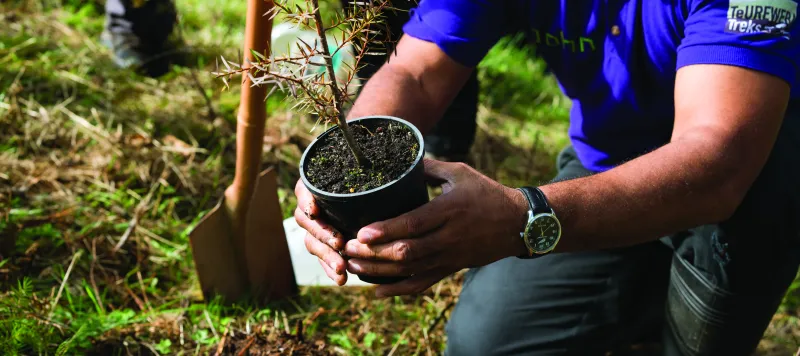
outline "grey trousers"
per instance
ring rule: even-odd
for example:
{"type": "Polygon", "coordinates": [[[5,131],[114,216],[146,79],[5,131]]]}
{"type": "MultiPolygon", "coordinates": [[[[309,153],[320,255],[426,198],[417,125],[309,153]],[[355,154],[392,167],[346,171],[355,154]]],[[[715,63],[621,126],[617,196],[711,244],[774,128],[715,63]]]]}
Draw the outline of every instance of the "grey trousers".
{"type": "MultiPolygon", "coordinates": [[[[508,258],[486,266],[468,271],[460,298],[446,327],[448,338],[446,355],[601,355],[638,342],[656,342],[662,355],[750,355],[756,347],[800,265],[800,116],[797,105],[793,103],[769,160],[739,208],[729,220],[718,224],[702,226],[665,237],[660,240],[627,248],[588,252],[555,254],[531,260],[508,258]]],[[[570,147],[559,155],[557,181],[593,174],[582,166],[570,147]]]]}

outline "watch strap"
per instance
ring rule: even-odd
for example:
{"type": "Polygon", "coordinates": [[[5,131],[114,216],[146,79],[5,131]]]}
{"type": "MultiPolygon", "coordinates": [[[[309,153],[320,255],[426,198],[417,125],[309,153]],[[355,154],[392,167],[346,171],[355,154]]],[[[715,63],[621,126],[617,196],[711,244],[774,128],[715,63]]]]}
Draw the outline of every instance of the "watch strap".
{"type": "Polygon", "coordinates": [[[543,213],[551,213],[552,211],[547,201],[543,192],[537,187],[522,187],[518,189],[525,195],[525,196],[528,201],[529,208],[533,213],[535,215],[543,213]]]}
{"type": "MultiPolygon", "coordinates": [[[[550,212],[551,210],[548,205],[543,193],[538,188],[532,187],[522,187],[518,188],[524,195],[528,203],[529,209],[532,213],[531,216],[535,216],[536,214],[550,212]]],[[[528,250],[528,253],[516,256],[521,259],[532,259],[541,256],[528,250]]],[[[522,232],[521,237],[527,248],[529,249],[528,245],[525,240],[524,232],[522,232]]]]}

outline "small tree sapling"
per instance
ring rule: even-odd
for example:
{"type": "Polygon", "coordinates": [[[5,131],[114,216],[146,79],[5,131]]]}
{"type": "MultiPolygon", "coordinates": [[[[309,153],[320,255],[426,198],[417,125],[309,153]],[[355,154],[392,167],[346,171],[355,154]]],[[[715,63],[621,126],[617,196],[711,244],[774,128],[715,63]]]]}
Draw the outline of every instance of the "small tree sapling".
{"type": "Polygon", "coordinates": [[[318,122],[337,124],[341,130],[351,153],[360,167],[367,167],[371,164],[354,139],[352,131],[345,117],[345,106],[352,103],[356,74],[364,57],[370,55],[386,55],[374,48],[381,45],[385,48],[390,48],[391,38],[388,27],[382,26],[383,12],[389,10],[400,11],[391,7],[391,0],[367,0],[353,4],[353,9],[342,14],[336,14],[332,24],[326,28],[323,23],[318,0],[305,0],[305,6],[291,5],[288,0],[277,1],[271,11],[265,15],[274,18],[279,15],[299,28],[313,31],[318,35],[313,44],[300,39],[296,45],[300,55],[268,57],[260,53],[253,53],[258,62],[239,65],[221,58],[226,70],[214,73],[228,85],[232,75],[240,73],[248,75],[253,85],[273,85],[270,94],[277,90],[282,90],[292,96],[297,102],[293,109],[307,112],[318,117],[318,122]],[[341,51],[345,51],[351,46],[355,48],[354,65],[343,63],[347,68],[344,80],[337,80],[333,57],[341,51]],[[338,32],[340,38],[332,47],[328,40],[329,34],[338,32]]]}
{"type": "MultiPolygon", "coordinates": [[[[215,73],[227,84],[235,74],[247,75],[253,85],[271,85],[270,94],[281,89],[296,101],[294,109],[315,115],[319,123],[334,123],[338,125],[322,133],[305,150],[299,164],[300,177],[303,185],[309,190],[326,221],[347,239],[354,238],[359,229],[371,223],[395,217],[412,210],[428,202],[429,198],[424,175],[424,141],[421,132],[411,123],[400,118],[388,116],[371,116],[356,118],[349,122],[345,118],[345,106],[352,104],[358,79],[356,75],[363,59],[369,55],[386,56],[385,52],[373,49],[391,50],[393,46],[388,26],[383,25],[383,13],[388,10],[402,11],[391,7],[389,0],[356,0],[344,14],[337,14],[326,29],[323,23],[318,0],[305,0],[305,7],[291,6],[284,0],[278,0],[273,9],[265,16],[281,17],[302,29],[313,31],[313,41],[298,38],[295,52],[279,56],[254,53],[257,62],[238,65],[222,59],[226,71],[215,73]],[[337,76],[333,58],[348,50],[352,50],[354,65],[343,64],[344,70],[337,76]]],[[[406,277],[383,277],[358,275],[360,279],[372,283],[393,283],[406,277]]]]}

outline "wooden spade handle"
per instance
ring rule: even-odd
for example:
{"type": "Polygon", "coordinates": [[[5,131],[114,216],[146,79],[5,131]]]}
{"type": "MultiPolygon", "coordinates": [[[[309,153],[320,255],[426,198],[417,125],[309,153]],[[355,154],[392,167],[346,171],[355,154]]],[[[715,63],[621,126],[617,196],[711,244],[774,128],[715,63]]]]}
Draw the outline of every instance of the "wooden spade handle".
{"type": "MultiPolygon", "coordinates": [[[[263,144],[263,139],[266,117],[266,106],[265,101],[267,89],[264,85],[254,87],[246,72],[243,76],[237,123],[236,164],[234,181],[226,193],[229,206],[233,209],[234,217],[237,223],[243,223],[249,203],[254,191],[260,167],[263,144]]],[[[273,0],[248,0],[244,41],[244,59],[243,68],[249,67],[251,62],[258,59],[251,53],[251,49],[269,58],[272,26],[272,21],[269,16],[263,15],[274,7],[273,0]]]]}

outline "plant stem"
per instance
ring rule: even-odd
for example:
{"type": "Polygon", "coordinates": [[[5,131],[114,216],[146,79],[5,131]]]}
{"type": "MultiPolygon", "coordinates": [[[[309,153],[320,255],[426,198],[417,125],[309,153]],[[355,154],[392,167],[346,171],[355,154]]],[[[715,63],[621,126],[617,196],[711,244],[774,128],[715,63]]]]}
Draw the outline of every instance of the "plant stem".
{"type": "Polygon", "coordinates": [[[338,87],[333,64],[333,60],[328,47],[328,44],[319,9],[319,0],[310,0],[314,8],[313,12],[315,19],[316,30],[322,47],[322,53],[326,62],[327,71],[329,75],[329,85],[333,93],[334,99],[334,108],[337,115],[337,119],[338,125],[343,133],[348,146],[355,158],[358,165],[362,167],[369,165],[369,161],[358,146],[355,141],[342,109],[345,99],[338,87]]]}

